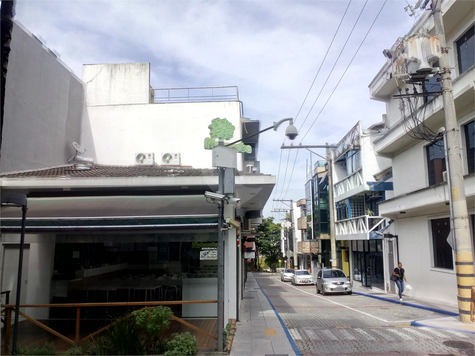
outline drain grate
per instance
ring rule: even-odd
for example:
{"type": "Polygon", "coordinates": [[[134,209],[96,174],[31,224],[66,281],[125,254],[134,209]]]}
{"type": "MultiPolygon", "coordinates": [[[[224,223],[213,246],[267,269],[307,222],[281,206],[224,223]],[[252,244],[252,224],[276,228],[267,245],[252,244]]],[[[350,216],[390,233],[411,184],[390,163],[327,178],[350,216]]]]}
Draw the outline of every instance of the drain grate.
{"type": "Polygon", "coordinates": [[[452,340],[449,340],[442,343],[446,346],[447,346],[460,349],[473,349],[475,345],[469,342],[452,340]]]}

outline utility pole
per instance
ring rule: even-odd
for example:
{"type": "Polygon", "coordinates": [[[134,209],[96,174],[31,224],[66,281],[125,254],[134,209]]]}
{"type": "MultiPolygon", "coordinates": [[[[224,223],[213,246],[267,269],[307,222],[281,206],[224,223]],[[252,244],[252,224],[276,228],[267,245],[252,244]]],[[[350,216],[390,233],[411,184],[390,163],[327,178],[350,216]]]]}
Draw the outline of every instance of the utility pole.
{"type": "MultiPolygon", "coordinates": [[[[284,234],[284,246],[286,260],[285,258],[285,264],[286,268],[289,268],[289,247],[288,230],[286,226],[282,226],[282,227],[284,234]]],[[[287,211],[289,210],[283,209],[278,209],[270,211],[273,212],[283,212],[287,214],[287,211]]],[[[285,220],[287,221],[287,216],[285,220]]]]}
{"type": "Polygon", "coordinates": [[[329,148],[327,143],[325,144],[327,145],[326,152],[328,168],[328,188],[329,204],[330,226],[330,231],[331,253],[331,265],[332,269],[338,268],[337,254],[336,249],[335,217],[334,210],[333,182],[332,173],[333,170],[332,165],[333,162],[332,157],[332,153],[329,148]]]}
{"type": "MultiPolygon", "coordinates": [[[[309,145],[285,146],[281,146],[281,149],[299,149],[322,148],[326,149],[326,159],[328,166],[328,179],[329,185],[328,189],[329,199],[330,231],[331,247],[331,264],[332,268],[338,268],[338,265],[336,249],[335,217],[334,206],[333,186],[332,171],[332,162],[331,149],[337,148],[337,146],[326,143],[325,145],[309,145]]],[[[309,151],[313,153],[315,152],[309,151]]]]}
{"type": "Polygon", "coordinates": [[[471,288],[475,283],[471,236],[470,235],[468,214],[463,174],[461,155],[461,151],[454,99],[453,96],[453,89],[448,58],[448,48],[446,44],[445,33],[441,9],[441,0],[432,0],[432,12],[434,19],[435,34],[439,37],[441,49],[441,55],[439,59],[443,100],[445,119],[445,136],[447,151],[446,156],[448,160],[448,168],[449,178],[448,183],[451,196],[453,216],[453,222],[452,222],[455,245],[453,247],[455,251],[455,260],[458,295],[458,301],[460,321],[465,322],[470,322],[470,310],[471,288]]]}
{"type": "Polygon", "coordinates": [[[293,240],[293,245],[294,269],[298,266],[298,257],[297,244],[295,231],[294,227],[293,216],[293,200],[274,199],[274,201],[283,202],[290,202],[290,212],[291,228],[291,232],[293,240]]]}

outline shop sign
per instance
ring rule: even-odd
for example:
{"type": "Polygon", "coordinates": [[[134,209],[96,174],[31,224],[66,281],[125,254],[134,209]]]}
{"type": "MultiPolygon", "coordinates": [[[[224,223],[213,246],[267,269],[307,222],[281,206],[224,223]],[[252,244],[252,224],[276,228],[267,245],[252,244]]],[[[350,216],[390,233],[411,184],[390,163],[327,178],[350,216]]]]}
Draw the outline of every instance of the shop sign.
{"type": "Polygon", "coordinates": [[[254,259],[255,257],[255,251],[250,251],[252,252],[245,252],[244,254],[244,258],[247,259],[254,259]]]}
{"type": "Polygon", "coordinates": [[[217,249],[215,248],[203,248],[200,252],[200,260],[217,260],[217,249]]]}

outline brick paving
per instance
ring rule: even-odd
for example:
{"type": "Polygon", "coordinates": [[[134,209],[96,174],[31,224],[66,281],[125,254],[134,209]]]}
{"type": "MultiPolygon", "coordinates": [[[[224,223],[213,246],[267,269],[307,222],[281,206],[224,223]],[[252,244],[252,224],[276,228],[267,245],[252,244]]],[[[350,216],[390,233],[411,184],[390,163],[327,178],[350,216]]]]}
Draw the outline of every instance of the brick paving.
{"type": "Polygon", "coordinates": [[[305,286],[293,287],[289,283],[281,282],[279,276],[261,277],[256,274],[256,279],[263,291],[275,308],[288,330],[302,356],[348,355],[408,355],[413,356],[452,355],[475,356],[475,339],[474,334],[448,330],[411,326],[411,320],[430,319],[440,317],[439,313],[357,295],[333,295],[325,296],[317,295],[314,286],[305,286]]]}

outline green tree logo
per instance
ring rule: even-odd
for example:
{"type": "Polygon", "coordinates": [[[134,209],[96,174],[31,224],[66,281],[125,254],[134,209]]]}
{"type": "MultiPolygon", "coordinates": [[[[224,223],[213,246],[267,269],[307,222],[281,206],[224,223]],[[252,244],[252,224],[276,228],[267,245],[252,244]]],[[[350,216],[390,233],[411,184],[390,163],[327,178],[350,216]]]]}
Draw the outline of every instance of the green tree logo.
{"type": "MultiPolygon", "coordinates": [[[[233,137],[235,126],[231,123],[225,118],[214,118],[212,122],[208,127],[210,131],[210,137],[205,138],[204,145],[204,149],[211,149],[217,146],[220,141],[229,140],[233,137]]],[[[230,146],[235,149],[240,153],[252,153],[252,147],[241,142],[237,144],[230,146]]]]}

